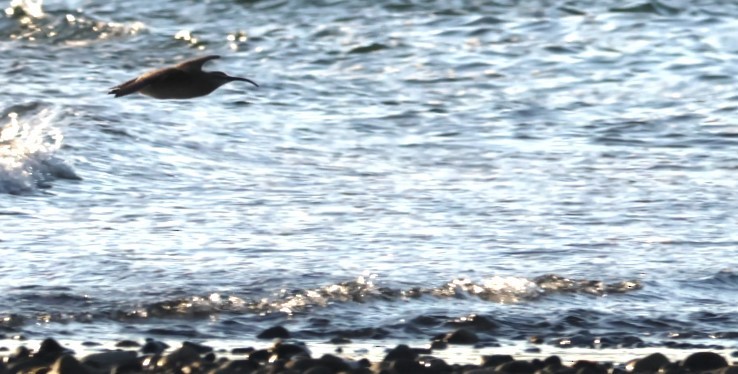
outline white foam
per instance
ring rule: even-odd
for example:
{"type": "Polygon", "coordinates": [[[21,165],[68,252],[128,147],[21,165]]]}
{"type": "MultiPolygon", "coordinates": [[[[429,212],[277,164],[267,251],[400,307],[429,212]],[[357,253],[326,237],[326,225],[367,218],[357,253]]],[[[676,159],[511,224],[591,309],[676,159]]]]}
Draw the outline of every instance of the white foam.
{"type": "Polygon", "coordinates": [[[55,114],[46,108],[26,118],[20,119],[17,113],[13,112],[8,114],[9,122],[0,128],[0,193],[6,193],[17,194],[30,192],[40,187],[47,187],[49,182],[57,178],[70,179],[80,179],[69,166],[54,155],[61,147],[63,140],[63,136],[60,130],[54,126],[55,114]]]}

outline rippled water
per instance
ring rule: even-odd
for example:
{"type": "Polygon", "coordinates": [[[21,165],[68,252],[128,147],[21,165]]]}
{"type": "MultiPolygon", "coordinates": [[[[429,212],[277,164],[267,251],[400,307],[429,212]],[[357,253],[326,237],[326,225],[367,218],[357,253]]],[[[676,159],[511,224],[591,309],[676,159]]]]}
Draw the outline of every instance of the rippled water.
{"type": "Polygon", "coordinates": [[[538,336],[554,346],[734,346],[738,327],[738,224],[736,85],[738,42],[738,6],[728,2],[643,1],[628,4],[584,1],[287,1],[25,1],[13,0],[0,18],[0,127],[0,334],[36,337],[59,334],[73,338],[107,340],[160,336],[208,340],[250,339],[266,327],[283,323],[299,338],[325,341],[330,338],[424,340],[465,325],[479,333],[484,345],[504,344],[538,336]],[[160,101],[138,95],[112,99],[106,89],[148,70],[207,53],[223,56],[205,67],[256,80],[260,89],[236,81],[205,97],[187,101],[160,101]]]}

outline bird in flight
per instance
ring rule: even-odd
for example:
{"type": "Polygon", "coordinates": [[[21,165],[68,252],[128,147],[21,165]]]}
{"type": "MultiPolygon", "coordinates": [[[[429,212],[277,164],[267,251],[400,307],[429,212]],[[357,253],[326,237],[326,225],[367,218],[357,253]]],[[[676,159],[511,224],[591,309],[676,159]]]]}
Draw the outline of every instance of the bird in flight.
{"type": "Polygon", "coordinates": [[[112,88],[107,94],[114,94],[116,98],[138,92],[157,99],[188,99],[207,95],[226,83],[234,81],[246,81],[259,88],[258,84],[247,78],[234,77],[218,71],[202,71],[202,65],[209,61],[221,57],[217,55],[209,55],[184,61],[176,65],[151,71],[112,88]]]}

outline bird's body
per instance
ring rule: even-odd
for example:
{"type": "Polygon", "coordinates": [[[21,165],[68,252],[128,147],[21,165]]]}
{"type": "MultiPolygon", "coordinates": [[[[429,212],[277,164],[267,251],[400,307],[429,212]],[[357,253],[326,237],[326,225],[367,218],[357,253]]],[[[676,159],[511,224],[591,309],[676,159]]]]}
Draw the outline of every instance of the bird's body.
{"type": "Polygon", "coordinates": [[[207,95],[226,83],[233,81],[246,81],[258,87],[256,83],[248,79],[229,76],[221,72],[206,72],[202,70],[203,63],[220,57],[216,55],[210,55],[185,61],[174,66],[151,71],[112,88],[108,94],[114,94],[116,98],[138,92],[157,99],[188,99],[207,95]]]}

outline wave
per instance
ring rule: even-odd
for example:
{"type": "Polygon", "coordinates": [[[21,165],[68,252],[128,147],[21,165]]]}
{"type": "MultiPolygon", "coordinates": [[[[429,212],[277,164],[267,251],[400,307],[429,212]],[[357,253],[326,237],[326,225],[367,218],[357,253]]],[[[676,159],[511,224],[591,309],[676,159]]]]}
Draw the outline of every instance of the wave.
{"type": "Polygon", "coordinates": [[[78,10],[61,9],[52,11],[45,11],[42,0],[13,0],[5,11],[8,18],[0,24],[0,38],[8,38],[12,40],[48,41],[52,43],[84,44],[88,41],[100,40],[137,34],[146,27],[141,22],[121,23],[103,21],[82,13],[78,10]]]}
{"type": "Polygon", "coordinates": [[[62,146],[63,136],[59,128],[55,127],[56,114],[50,108],[41,108],[33,103],[25,106],[17,106],[5,111],[3,115],[8,121],[0,127],[0,193],[17,194],[30,193],[39,188],[50,188],[50,182],[56,179],[68,179],[77,180],[82,179],[63,161],[54,155],[62,146]]]}

